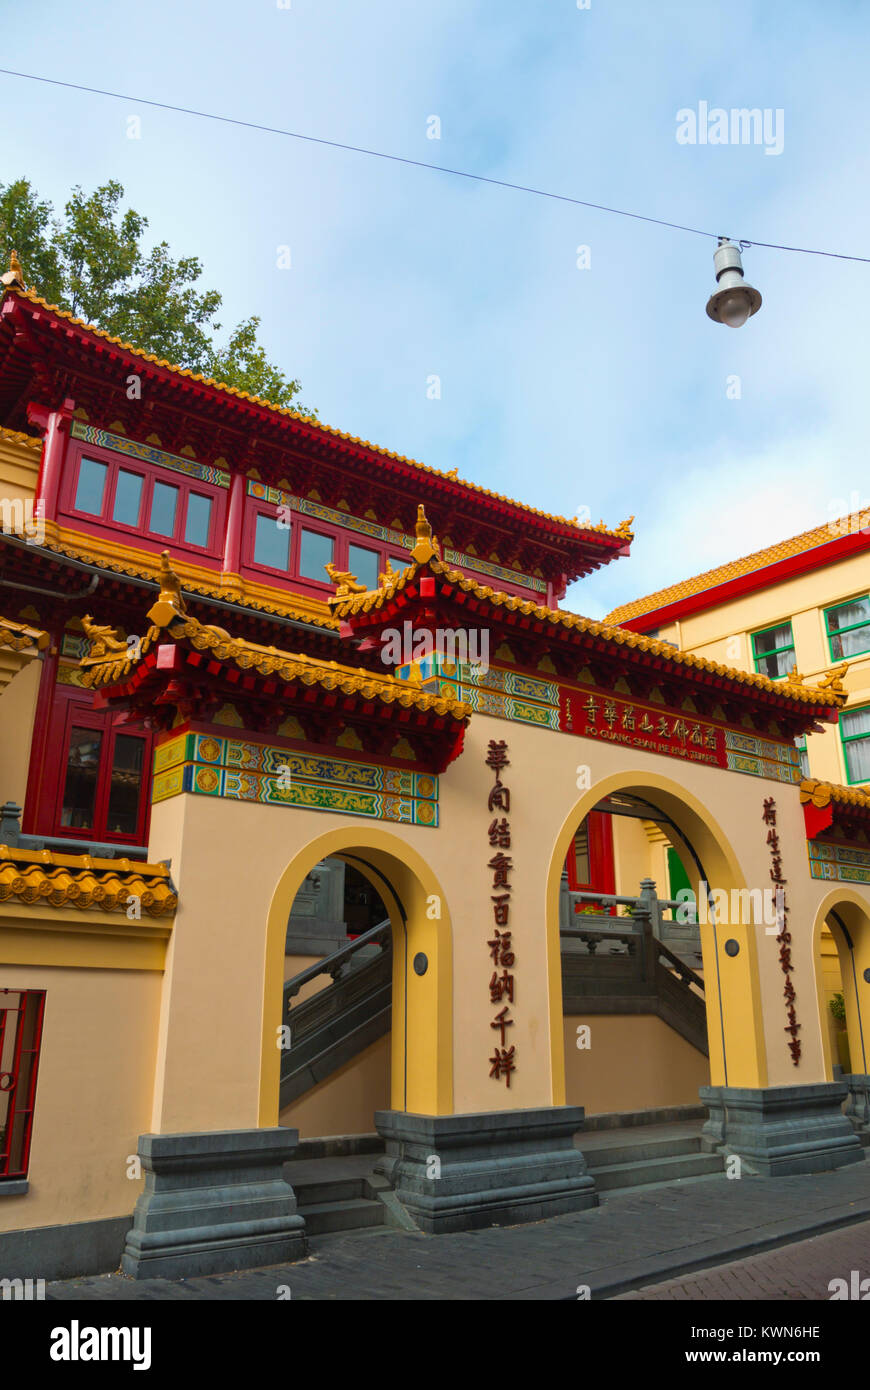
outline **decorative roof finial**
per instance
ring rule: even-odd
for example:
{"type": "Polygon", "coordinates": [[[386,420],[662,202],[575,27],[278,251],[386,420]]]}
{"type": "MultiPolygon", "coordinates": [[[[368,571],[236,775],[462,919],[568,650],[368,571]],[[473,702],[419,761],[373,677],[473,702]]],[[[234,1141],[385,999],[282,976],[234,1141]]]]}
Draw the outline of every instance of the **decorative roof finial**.
{"type": "Polygon", "coordinates": [[[90,658],[103,658],[108,655],[122,654],[128,652],[128,646],[126,642],[118,638],[117,630],[109,625],[99,626],[94,623],[90,614],[84,614],[81,619],[82,628],[91,645],[88,654],[90,658]]]}
{"type": "Polygon", "coordinates": [[[358,581],[357,577],[348,571],[339,571],[331,561],[324,566],[332,582],[336,585],[336,592],[333,599],[344,599],[354,594],[366,592],[366,586],[358,581]]]}
{"type": "Polygon", "coordinates": [[[23,277],[23,272],[16,251],[12,250],[10,254],[10,265],[9,270],[0,277],[0,284],[7,286],[15,285],[22,289],[27,289],[23,277]]]}
{"type": "Polygon", "coordinates": [[[431,525],[426,517],[424,505],[419,503],[415,531],[417,539],[414,548],[411,553],[413,559],[419,564],[424,564],[433,556],[439,559],[439,548],[437,538],[433,536],[431,525]]]}
{"type": "Polygon", "coordinates": [[[186,604],[181,594],[180,581],[170,564],[170,554],[169,550],[163,550],[160,557],[160,591],[158,597],[158,602],[167,602],[180,614],[186,614],[186,604]]]}
{"type": "Polygon", "coordinates": [[[843,679],[849,668],[849,664],[846,660],[838,666],[830,670],[821,678],[817,682],[817,688],[831,691],[835,694],[846,694],[843,679]]]}

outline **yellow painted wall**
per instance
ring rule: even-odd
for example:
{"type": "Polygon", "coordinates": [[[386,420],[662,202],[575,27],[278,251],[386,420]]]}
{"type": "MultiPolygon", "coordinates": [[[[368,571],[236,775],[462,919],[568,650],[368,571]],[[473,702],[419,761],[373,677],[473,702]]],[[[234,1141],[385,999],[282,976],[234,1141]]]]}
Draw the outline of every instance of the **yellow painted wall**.
{"type": "MultiPolygon", "coordinates": [[[[824,1063],[819,1012],[814,1005],[813,917],[826,888],[809,878],[802,813],[796,789],[762,779],[476,715],[468,728],[464,753],[441,778],[440,828],[371,824],[328,813],[184,795],[153,808],[151,858],[170,858],[182,898],[170,954],[161,1030],[163,1071],[156,1095],[154,1129],[229,1128],[276,1121],[278,1056],[272,1054],[284,974],[283,936],[290,904],[306,871],[325,854],[354,850],[377,862],[406,902],[418,892],[444,895],[442,922],[417,921],[411,957],[428,931],[429,972],[419,978],[396,950],[394,1018],[402,1017],[404,979],[413,993],[408,1010],[415,1060],[408,1073],[416,1104],[463,1112],[562,1103],[565,1095],[557,884],[575,826],[602,795],[620,789],[647,796],[690,834],[715,887],[766,887],[769,883],[770,859],[762,817],[763,798],[775,795],[791,897],[794,974],[803,1049],[800,1068],[794,1068],[784,1042],[783,977],[774,940],[762,927],[727,923],[702,929],[710,1012],[711,1064],[715,1081],[723,1077],[719,1020],[720,992],[726,1017],[729,1084],[780,1085],[822,1080],[824,1063]],[[494,1038],[488,986],[492,968],[487,942],[492,934],[488,793],[494,779],[484,760],[491,738],[506,738],[511,762],[504,779],[512,790],[512,922],[516,985],[513,1032],[518,1063],[509,1088],[488,1076],[494,1038]],[[593,786],[581,793],[575,784],[578,763],[590,766],[593,786]],[[733,936],[742,947],[737,958],[724,955],[724,942],[733,936]],[[451,970],[454,985],[439,992],[438,974],[451,970]],[[268,949],[263,928],[268,917],[274,924],[268,949]]],[[[393,1027],[393,1087],[404,1067],[403,1030],[393,1027]]]]}
{"type": "Polygon", "coordinates": [[[43,1035],[36,1093],[28,1193],[0,1199],[0,1231],[122,1216],[132,1212],[143,1181],[127,1178],[128,1155],[136,1155],[140,1134],[149,1131],[160,997],[160,975],[158,971],[0,965],[0,987],[42,989],[46,991],[43,1035]]]}
{"type": "MultiPolygon", "coordinates": [[[[321,956],[284,955],[284,973],[283,978],[285,982],[291,979],[322,960],[321,956]]],[[[294,1006],[332,984],[329,975],[323,974],[302,985],[293,999],[294,1006]]]]}
{"type": "Polygon", "coordinates": [[[42,451],[41,443],[34,448],[31,444],[8,438],[8,434],[0,433],[0,496],[12,499],[33,499],[35,496],[42,451]]]}
{"type": "Polygon", "coordinates": [[[617,895],[633,896],[638,894],[641,878],[650,877],[656,882],[656,892],[662,896],[667,896],[667,881],[656,872],[660,867],[660,859],[643,828],[643,823],[638,819],[614,816],[612,820],[614,849],[614,865],[617,895]]]}
{"type": "Polygon", "coordinates": [[[587,1115],[699,1103],[698,1089],[711,1081],[708,1059],[655,1015],[577,1015],[564,1018],[564,1040],[566,1063],[566,1099],[569,1104],[584,1105],[587,1115]],[[589,1048],[577,1049],[578,1026],[589,1026],[589,1048]]]}
{"type": "Polygon", "coordinates": [[[298,1128],[301,1138],[320,1137],[374,1132],[373,1112],[390,1108],[390,1061],[391,1039],[387,1033],[325,1080],[281,1111],[278,1122],[282,1125],[298,1128]]]}
{"type": "Polygon", "coordinates": [[[36,659],[18,671],[0,695],[0,801],[12,800],[23,807],[26,791],[33,724],[42,667],[42,661],[36,659]]]}
{"type": "Polygon", "coordinates": [[[826,927],[821,934],[819,949],[819,965],[822,977],[823,1007],[823,1018],[827,1028],[833,1062],[838,1061],[838,1052],[837,1035],[840,1029],[830,1010],[829,1006],[834,994],[843,992],[843,980],[836,943],[826,927]]]}

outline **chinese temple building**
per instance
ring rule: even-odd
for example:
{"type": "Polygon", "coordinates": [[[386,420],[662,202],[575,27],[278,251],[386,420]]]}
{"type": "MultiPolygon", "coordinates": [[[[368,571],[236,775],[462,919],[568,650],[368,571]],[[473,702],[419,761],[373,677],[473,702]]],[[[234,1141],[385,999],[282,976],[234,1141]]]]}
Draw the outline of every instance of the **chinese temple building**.
{"type": "Polygon", "coordinates": [[[10,271],[0,307],[0,1105],[0,1273],[49,1277],[122,1269],[134,1277],[217,1272],[302,1258],[308,1235],[357,1217],[430,1233],[528,1221],[594,1206],[619,1176],[595,1148],[620,1117],[680,1116],[698,1127],[680,1172],[721,1172],[729,1159],[764,1177],[862,1162],[870,1121],[864,1018],[870,996],[870,890],[854,868],[870,826],[870,795],[836,777],[803,780],[801,740],[831,740],[852,695],[837,654],[792,674],[749,664],[667,624],[664,604],[597,623],[560,607],[568,585],[629,552],[631,523],[593,526],[546,513],[155,358],[51,306],[10,271]],[[838,953],[850,1066],[832,1048],[821,940],[827,932],[838,953]],[[338,1215],[316,1192],[316,1157],[350,1155],[357,1185],[338,1215]]]}

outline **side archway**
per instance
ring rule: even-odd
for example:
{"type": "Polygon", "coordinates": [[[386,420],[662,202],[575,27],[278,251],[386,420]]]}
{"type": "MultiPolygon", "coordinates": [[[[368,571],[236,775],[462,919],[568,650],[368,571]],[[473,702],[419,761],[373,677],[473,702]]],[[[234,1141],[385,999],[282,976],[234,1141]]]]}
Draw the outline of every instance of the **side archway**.
{"type": "Polygon", "coordinates": [[[870,1058],[870,921],[866,902],[853,889],[840,885],[823,899],[817,910],[813,933],[813,955],[826,1078],[833,1079],[833,1066],[835,1062],[825,1015],[828,1005],[821,963],[821,942],[823,929],[827,927],[836,943],[846,1014],[846,1023],[852,1072],[867,1075],[870,1058]]]}
{"type": "Polygon", "coordinates": [[[393,1018],[391,1056],[391,1105],[394,1110],[430,1115],[452,1114],[453,1098],[452,931],[447,900],[436,877],[420,854],[403,840],[377,826],[363,827],[356,823],[327,832],[308,843],[288,864],[275,887],[268,912],[265,948],[263,1019],[258,1113],[260,1126],[276,1125],[279,1111],[280,1059],[278,1032],[280,1026],[286,924],[296,893],[315,864],[330,856],[341,857],[364,873],[376,887],[388,911],[393,933],[393,1018]],[[421,954],[426,956],[426,973],[414,971],[414,958],[421,954]]]}

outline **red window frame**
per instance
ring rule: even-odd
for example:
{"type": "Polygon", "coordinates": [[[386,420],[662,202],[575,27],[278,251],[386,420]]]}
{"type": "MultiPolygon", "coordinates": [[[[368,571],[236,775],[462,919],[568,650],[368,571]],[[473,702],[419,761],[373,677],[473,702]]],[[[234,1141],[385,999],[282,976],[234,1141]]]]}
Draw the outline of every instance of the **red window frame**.
{"type": "Polygon", "coordinates": [[[59,516],[91,531],[110,531],[122,536],[131,536],[161,548],[172,547],[173,551],[182,551],[199,558],[209,557],[218,559],[222,558],[227,505],[227,490],[181,473],[109,449],[92,447],[76,441],[71,444],[58,506],[59,516]],[[107,467],[102,510],[99,515],[76,510],[75,503],[82,458],[90,459],[107,467]],[[113,520],[112,515],[117,488],[118,474],[123,471],[137,474],[143,478],[138,524],[133,526],[113,520]],[[179,490],[173,534],[167,535],[146,529],[142,519],[150,517],[155,482],[162,482],[179,490]],[[208,498],[212,502],[208,540],[205,546],[195,545],[184,538],[191,493],[208,498]]]}
{"type": "Polygon", "coordinates": [[[34,1108],[44,1016],[45,991],[9,988],[0,988],[0,1091],[8,1097],[4,1131],[0,1140],[0,1192],[4,1181],[27,1179],[33,1123],[34,1108]],[[16,1015],[11,1050],[8,1045],[9,1016],[16,1015]],[[7,1002],[10,995],[18,996],[18,1004],[11,1008],[7,1002]],[[4,1056],[10,1062],[8,1069],[3,1068],[4,1056]]]}
{"type": "Polygon", "coordinates": [[[38,794],[34,833],[90,842],[138,845],[146,844],[149,830],[151,775],[154,734],[138,722],[124,720],[123,716],[111,710],[96,711],[79,688],[58,686],[55,690],[49,721],[43,779],[38,794]],[[61,821],[72,728],[92,729],[103,733],[92,828],[83,828],[63,825],[61,821]],[[116,738],[124,734],[142,738],[144,742],[142,784],[135,832],[127,834],[110,831],[106,826],[111,786],[111,772],[116,738]]]}
{"type": "MultiPolygon", "coordinates": [[[[582,883],[577,879],[575,843],[573,839],[567,858],[567,867],[569,887],[572,891],[599,892],[606,894],[615,894],[615,869],[612,818],[609,813],[592,810],[586,818],[587,839],[590,870],[590,882],[582,883]]],[[[608,910],[612,916],[615,912],[615,907],[608,910]]]]}
{"type": "MultiPolygon", "coordinates": [[[[384,572],[388,554],[396,567],[395,547],[388,547],[374,538],[355,532],[350,532],[339,525],[325,522],[318,518],[310,518],[304,513],[257,498],[247,497],[246,501],[241,552],[241,568],[243,575],[279,577],[285,581],[292,580],[294,590],[308,588],[318,596],[332,593],[335,587],[324,570],[323,580],[300,576],[301,531],[312,531],[330,539],[333,544],[333,563],[338,570],[348,569],[348,547],[354,544],[371,551],[378,556],[378,573],[384,572]],[[276,521],[280,513],[288,511],[290,515],[289,568],[285,571],[257,562],[255,556],[257,515],[264,515],[276,521]]],[[[405,568],[411,559],[407,555],[400,567],[405,568]]]]}
{"type": "MultiPolygon", "coordinates": [[[[302,530],[315,531],[332,539],[334,550],[333,563],[337,569],[353,571],[348,558],[349,546],[356,545],[378,554],[378,574],[385,572],[388,557],[395,569],[405,569],[411,562],[410,552],[400,555],[394,542],[385,543],[363,533],[350,530],[337,523],[326,522],[289,507],[246,495],[240,565],[242,573],[254,578],[260,575],[292,580],[295,590],[309,588],[314,596],[332,592],[334,586],[325,573],[322,581],[301,576],[299,562],[302,530]],[[291,537],[289,567],[286,571],[255,561],[256,517],[261,514],[276,520],[282,511],[290,514],[291,537]]],[[[485,584],[521,598],[543,601],[540,592],[512,582],[500,580],[466,566],[459,566],[462,572],[481,584],[485,584]]]]}

